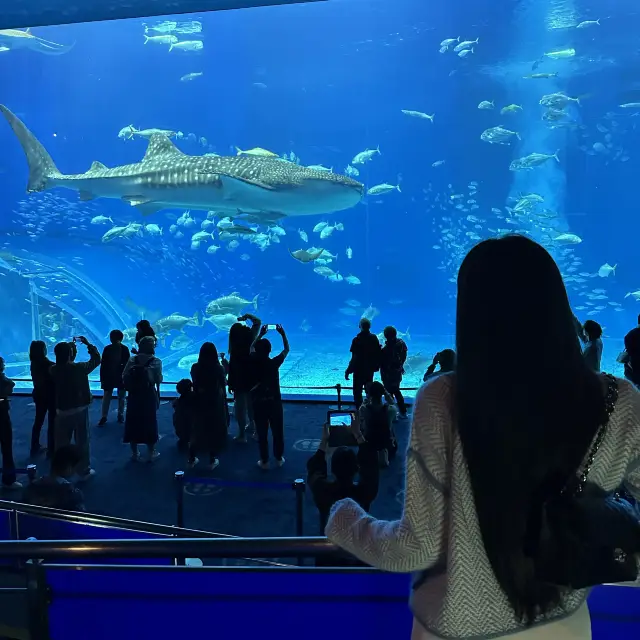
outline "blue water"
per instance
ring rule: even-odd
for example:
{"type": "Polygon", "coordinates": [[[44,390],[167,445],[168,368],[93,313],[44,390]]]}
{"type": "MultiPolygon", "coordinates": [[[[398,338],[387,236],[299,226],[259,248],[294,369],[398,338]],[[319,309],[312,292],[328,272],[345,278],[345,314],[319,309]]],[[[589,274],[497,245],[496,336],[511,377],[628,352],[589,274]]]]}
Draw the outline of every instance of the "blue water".
{"type": "MultiPolygon", "coordinates": [[[[1,258],[3,329],[0,346],[13,377],[25,376],[25,352],[34,337],[52,344],[83,332],[102,347],[111,328],[131,328],[142,315],[153,320],[174,313],[203,320],[207,303],[233,291],[250,300],[258,296],[257,314],[266,322],[284,324],[293,347],[282,385],[296,387],[331,385],[340,382],[360,314],[369,306],[375,307],[374,330],[379,333],[388,323],[410,331],[408,385],[416,385],[435,351],[452,345],[455,320],[455,278],[462,256],[478,241],[506,230],[525,232],[546,245],[561,266],[574,308],[581,319],[593,318],[605,326],[605,366],[613,371],[623,335],[635,323],[640,306],[629,293],[640,289],[637,255],[640,221],[637,215],[638,110],[618,108],[621,103],[640,102],[637,35],[640,19],[632,3],[540,2],[519,3],[459,2],[444,6],[410,0],[334,0],[320,3],[174,17],[178,22],[200,21],[203,32],[179,38],[203,40],[202,52],[168,51],[168,45],[144,44],[144,28],[161,20],[134,20],[34,29],[35,36],[75,47],[68,53],[55,57],[24,49],[0,53],[1,99],[41,140],[63,173],[83,173],[95,159],[111,167],[140,161],[147,147],[144,139],[122,140],[117,135],[124,127],[171,129],[185,134],[175,143],[185,153],[235,155],[235,148],[261,147],[308,165],[321,164],[341,174],[358,152],[378,147],[382,153],[358,168],[365,187],[387,182],[402,190],[369,197],[348,210],[321,216],[292,216],[280,222],[287,234],[263,251],[244,240],[231,252],[224,241],[215,256],[189,246],[207,212],[191,211],[198,224],[177,239],[170,229],[183,210],[166,210],[143,219],[137,210],[117,200],[80,201],[75,192],[61,189],[26,196],[27,165],[10,127],[0,123],[1,258]],[[322,245],[338,257],[328,266],[342,275],[356,275],[362,283],[332,282],[290,257],[288,250],[322,245]],[[550,129],[538,102],[543,95],[561,91],[581,101],[567,107],[568,128],[550,129]],[[104,243],[100,238],[112,226],[90,224],[97,214],[112,218],[114,225],[157,224],[164,232],[104,243]],[[509,162],[533,152],[554,154],[560,158],[526,172],[509,171],[509,162]],[[544,198],[535,215],[505,221],[519,197],[533,192],[544,198]],[[568,60],[545,60],[535,71],[559,74],[551,79],[523,79],[545,52],[574,47],[576,55],[568,60]],[[510,146],[481,142],[482,130],[499,125],[520,133],[510,146]],[[438,50],[443,39],[480,40],[468,57],[438,50]],[[322,220],[345,225],[324,241],[311,229],[322,220]],[[582,243],[565,246],[553,240],[563,232],[578,235],[582,243]],[[435,114],[434,122],[402,115],[402,109],[435,114]],[[500,108],[513,103],[523,107],[521,113],[501,115],[500,108]],[[617,265],[613,275],[600,278],[598,271],[603,264],[617,265]],[[576,30],[578,22],[600,18],[601,25],[576,30]],[[482,99],[496,102],[492,112],[476,108],[482,99]],[[194,71],[205,75],[187,83],[179,78],[194,71]],[[298,236],[298,228],[308,233],[308,245],[298,236]],[[358,301],[348,316],[346,300],[358,301]]],[[[165,361],[165,378],[176,381],[186,373],[177,363],[209,338],[226,351],[226,334],[207,322],[183,330],[192,342],[181,350],[169,348],[179,332],[167,334],[158,353],[165,361]]]]}

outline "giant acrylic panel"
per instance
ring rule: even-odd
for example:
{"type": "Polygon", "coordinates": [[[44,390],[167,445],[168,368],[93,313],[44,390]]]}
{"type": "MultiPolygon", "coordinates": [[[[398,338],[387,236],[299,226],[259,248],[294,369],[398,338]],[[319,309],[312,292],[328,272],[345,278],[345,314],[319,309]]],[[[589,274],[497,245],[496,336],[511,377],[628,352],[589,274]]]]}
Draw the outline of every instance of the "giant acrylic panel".
{"type": "Polygon", "coordinates": [[[1,100],[18,136],[2,118],[0,128],[2,213],[0,279],[3,326],[0,344],[11,377],[28,378],[27,345],[35,338],[52,345],[82,333],[102,347],[111,328],[123,329],[130,344],[139,318],[149,318],[159,331],[166,380],[185,377],[203,340],[210,339],[225,352],[229,325],[241,313],[254,312],[266,323],[283,323],[291,338],[292,353],[282,371],[282,385],[296,392],[340,383],[360,316],[372,317],[375,333],[393,323],[410,347],[404,385],[416,387],[436,351],[453,345],[456,274],[464,254],[481,239],[514,231],[528,234],[550,249],[562,269],[575,311],[583,320],[593,316],[605,327],[604,368],[614,372],[623,334],[635,323],[638,310],[637,240],[640,224],[634,211],[640,98],[633,39],[640,21],[632,5],[543,0],[512,4],[481,2],[425,3],[414,0],[337,0],[332,2],[33,29],[30,33],[0,33],[1,100]],[[153,201],[144,190],[144,180],[154,175],[168,184],[166,202],[153,201]],[[215,300],[231,294],[244,301],[223,312],[215,300]],[[46,148],[50,162],[21,128],[20,120],[46,148]],[[31,151],[31,178],[18,137],[31,151]]]}

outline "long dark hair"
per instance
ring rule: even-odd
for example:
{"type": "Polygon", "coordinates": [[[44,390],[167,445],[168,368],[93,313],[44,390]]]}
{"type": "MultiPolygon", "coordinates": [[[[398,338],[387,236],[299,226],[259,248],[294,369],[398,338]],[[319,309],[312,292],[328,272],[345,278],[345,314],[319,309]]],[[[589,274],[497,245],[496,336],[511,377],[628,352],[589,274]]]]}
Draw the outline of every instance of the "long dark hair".
{"type": "Polygon", "coordinates": [[[40,340],[35,340],[31,342],[29,350],[29,357],[31,362],[42,362],[46,360],[47,352],[47,347],[45,342],[40,340]]]}
{"type": "Polygon", "coordinates": [[[198,361],[199,366],[204,370],[205,369],[221,368],[217,348],[212,342],[204,342],[201,347],[199,352],[198,361]]]}
{"type": "Polygon", "coordinates": [[[212,342],[204,342],[200,348],[198,360],[194,365],[192,369],[192,376],[195,387],[202,388],[207,388],[212,384],[224,384],[224,371],[219,360],[217,348],[212,342]]]}
{"type": "Polygon", "coordinates": [[[234,323],[231,327],[229,333],[229,337],[228,352],[230,357],[236,357],[238,358],[249,355],[253,338],[252,330],[244,324],[240,323],[234,323]]]}
{"type": "Polygon", "coordinates": [[[560,589],[536,581],[531,551],[524,553],[528,542],[536,537],[531,525],[544,500],[562,488],[572,473],[576,473],[605,414],[603,384],[596,374],[590,371],[582,355],[565,287],[559,270],[548,252],[530,239],[515,235],[481,242],[468,253],[459,271],[457,300],[455,417],[469,471],[484,546],[495,575],[519,619],[528,624],[560,603],[560,589]],[[510,354],[509,369],[496,368],[505,359],[495,354],[510,354]]]}

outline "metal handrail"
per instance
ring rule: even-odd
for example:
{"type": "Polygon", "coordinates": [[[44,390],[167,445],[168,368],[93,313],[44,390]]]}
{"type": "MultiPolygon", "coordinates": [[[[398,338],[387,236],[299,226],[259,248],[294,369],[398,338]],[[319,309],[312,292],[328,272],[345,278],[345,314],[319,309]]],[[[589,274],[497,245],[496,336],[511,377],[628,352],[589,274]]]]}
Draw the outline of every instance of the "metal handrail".
{"type": "Polygon", "coordinates": [[[0,541],[0,557],[30,559],[36,558],[43,559],[70,558],[77,559],[99,557],[125,557],[148,558],[189,556],[200,557],[251,558],[273,558],[309,556],[315,557],[328,555],[341,551],[325,537],[309,537],[293,538],[221,538],[204,540],[200,538],[185,539],[181,538],[166,539],[126,540],[16,541],[0,541]]]}

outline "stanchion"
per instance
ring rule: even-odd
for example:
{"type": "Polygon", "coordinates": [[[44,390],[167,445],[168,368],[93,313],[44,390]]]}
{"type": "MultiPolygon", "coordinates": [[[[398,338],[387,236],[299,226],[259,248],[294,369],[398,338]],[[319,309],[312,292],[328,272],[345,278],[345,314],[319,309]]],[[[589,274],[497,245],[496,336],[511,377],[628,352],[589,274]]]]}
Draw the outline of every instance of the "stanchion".
{"type": "MultiPolygon", "coordinates": [[[[176,504],[177,506],[176,521],[178,528],[184,528],[184,493],[185,475],[184,471],[176,471],[174,476],[176,487],[176,504]]],[[[177,566],[186,566],[186,557],[176,557],[175,560],[177,566]]]]}
{"type": "Polygon", "coordinates": [[[342,394],[341,396],[342,390],[342,386],[339,382],[336,386],[337,396],[337,402],[338,410],[342,410],[342,394]]]}
{"type": "Polygon", "coordinates": [[[34,464],[29,464],[27,467],[27,474],[29,482],[33,482],[37,477],[37,466],[34,464]]]}
{"type": "Polygon", "coordinates": [[[176,521],[176,525],[180,528],[184,528],[184,493],[185,475],[184,471],[176,471],[174,475],[176,486],[176,502],[177,506],[176,521]]]}
{"type": "MultiPolygon", "coordinates": [[[[304,479],[299,478],[293,481],[293,488],[295,493],[296,505],[296,537],[302,537],[304,534],[304,497],[306,488],[306,484],[304,479]]],[[[300,567],[304,564],[304,557],[299,557],[297,561],[300,567]]]]}

